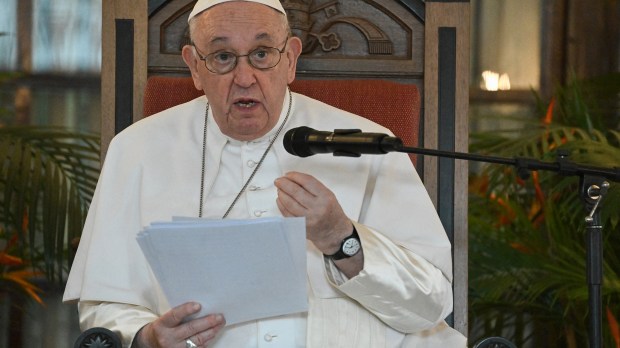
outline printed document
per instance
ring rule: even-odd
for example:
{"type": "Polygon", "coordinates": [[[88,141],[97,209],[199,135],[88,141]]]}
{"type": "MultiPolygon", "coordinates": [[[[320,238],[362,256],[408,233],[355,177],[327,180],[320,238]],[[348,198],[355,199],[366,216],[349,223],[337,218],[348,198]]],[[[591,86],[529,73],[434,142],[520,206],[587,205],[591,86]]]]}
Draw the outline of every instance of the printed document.
{"type": "Polygon", "coordinates": [[[270,317],[307,311],[305,218],[269,218],[242,220],[216,220],[189,218],[176,218],[169,222],[156,222],[145,228],[137,235],[137,240],[171,307],[190,301],[201,302],[202,310],[196,317],[217,313],[224,314],[227,325],[270,317]]]}

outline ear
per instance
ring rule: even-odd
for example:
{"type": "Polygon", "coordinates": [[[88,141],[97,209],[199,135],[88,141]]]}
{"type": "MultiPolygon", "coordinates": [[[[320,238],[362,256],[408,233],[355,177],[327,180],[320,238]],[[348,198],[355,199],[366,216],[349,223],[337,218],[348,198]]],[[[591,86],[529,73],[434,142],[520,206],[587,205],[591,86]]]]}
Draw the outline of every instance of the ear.
{"type": "Polygon", "coordinates": [[[198,72],[199,66],[197,65],[203,63],[196,56],[194,47],[190,45],[185,45],[182,49],[182,56],[185,63],[190,70],[191,75],[196,89],[203,90],[202,85],[198,72]]]}
{"type": "Polygon", "coordinates": [[[294,36],[289,39],[288,45],[289,47],[287,51],[288,65],[289,63],[288,70],[288,84],[292,83],[295,78],[297,62],[302,50],[302,41],[298,37],[294,36]]]}

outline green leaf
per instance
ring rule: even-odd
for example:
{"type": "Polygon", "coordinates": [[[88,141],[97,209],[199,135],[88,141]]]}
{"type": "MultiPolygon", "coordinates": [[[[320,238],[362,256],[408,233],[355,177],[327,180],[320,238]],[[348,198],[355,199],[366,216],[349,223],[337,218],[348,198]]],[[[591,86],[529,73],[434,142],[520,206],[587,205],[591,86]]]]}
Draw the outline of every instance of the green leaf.
{"type": "Polygon", "coordinates": [[[35,268],[43,270],[49,279],[58,282],[63,281],[69,268],[73,253],[69,250],[69,242],[79,236],[98,179],[100,143],[98,135],[74,131],[53,127],[0,127],[0,230],[12,231],[3,237],[9,239],[15,235],[19,236],[17,249],[21,256],[30,261],[35,268]]]}

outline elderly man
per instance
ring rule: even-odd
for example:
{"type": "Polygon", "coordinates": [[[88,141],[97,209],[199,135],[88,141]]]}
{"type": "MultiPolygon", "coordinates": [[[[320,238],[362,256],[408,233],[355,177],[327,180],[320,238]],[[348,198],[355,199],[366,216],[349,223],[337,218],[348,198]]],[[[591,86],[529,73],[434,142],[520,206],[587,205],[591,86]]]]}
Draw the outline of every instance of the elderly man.
{"type": "Polygon", "coordinates": [[[303,125],[318,128],[358,128],[367,131],[386,133],[390,131],[365,119],[291,92],[287,86],[295,79],[296,63],[302,49],[301,40],[290,35],[286,14],[278,0],[198,0],[189,18],[192,45],[184,46],[182,54],[196,86],[206,95],[141,121],[122,132],[111,143],[66,288],[64,301],[78,301],[81,327],[105,326],[121,335],[124,346],[139,347],[413,347],[464,346],[465,339],[442,321],[452,310],[450,245],[423,185],[405,154],[353,158],[315,157],[303,159],[289,155],[282,146],[281,137],[286,130],[303,125]],[[194,319],[187,318],[201,310],[199,304],[191,302],[170,309],[134,238],[144,225],[173,216],[196,216],[214,218],[251,218],[271,216],[306,217],[309,311],[226,326],[224,315],[217,313],[194,319]]]}

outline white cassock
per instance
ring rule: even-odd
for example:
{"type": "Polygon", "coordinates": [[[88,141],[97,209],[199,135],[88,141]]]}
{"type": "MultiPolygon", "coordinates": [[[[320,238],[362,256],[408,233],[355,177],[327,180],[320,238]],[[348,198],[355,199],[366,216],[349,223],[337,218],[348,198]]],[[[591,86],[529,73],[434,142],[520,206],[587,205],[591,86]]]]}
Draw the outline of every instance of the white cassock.
{"type": "MultiPolygon", "coordinates": [[[[281,215],[275,203],[276,193],[273,181],[290,170],[311,174],[334,192],[346,214],[356,225],[364,252],[364,270],[349,280],[308,241],[307,251],[309,312],[226,326],[211,347],[465,347],[465,338],[442,321],[452,311],[451,268],[451,247],[441,223],[422,183],[406,154],[368,155],[357,158],[317,155],[305,158],[294,157],[285,151],[281,139],[288,129],[305,126],[320,130],[355,128],[368,132],[390,133],[387,129],[367,120],[293,92],[291,111],[287,123],[246,191],[230,213],[229,218],[254,218],[281,215]]],[[[137,232],[153,221],[167,221],[173,216],[197,216],[200,194],[203,136],[207,99],[203,96],[147,118],[129,127],[114,138],[110,145],[68,281],[63,301],[79,301],[81,329],[97,326],[107,327],[121,335],[124,346],[129,346],[140,328],[170,309],[135,239],[137,232]]],[[[263,138],[248,142],[236,141],[222,134],[210,114],[208,119],[204,217],[221,217],[251,173],[286,115],[289,99],[287,94],[278,125],[263,138]]]]}

